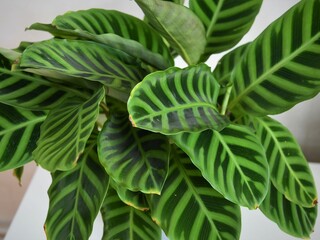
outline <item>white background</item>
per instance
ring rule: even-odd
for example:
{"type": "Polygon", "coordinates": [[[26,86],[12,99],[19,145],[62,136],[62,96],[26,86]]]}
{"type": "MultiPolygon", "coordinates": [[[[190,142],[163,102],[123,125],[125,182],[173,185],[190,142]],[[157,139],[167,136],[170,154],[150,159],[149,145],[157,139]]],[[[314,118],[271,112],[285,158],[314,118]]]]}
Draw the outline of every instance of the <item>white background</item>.
{"type": "MultiPolygon", "coordinates": [[[[1,0],[0,17],[0,47],[13,48],[17,46],[20,41],[38,41],[44,39],[49,38],[49,35],[42,32],[30,31],[25,32],[24,29],[35,22],[50,23],[55,16],[70,10],[77,10],[91,8],[98,8],[117,9],[138,16],[142,16],[142,12],[138,8],[134,1],[130,0],[93,0],[89,1],[83,0],[57,0],[53,1],[45,0],[1,0]]],[[[50,179],[47,173],[39,169],[27,194],[11,228],[6,240],[33,239],[40,240],[45,238],[42,232],[42,226],[47,207],[46,192],[50,179]]],[[[308,158],[314,161],[319,161],[320,153],[319,149],[320,129],[318,126],[320,121],[320,109],[318,106],[320,100],[319,96],[310,101],[298,105],[288,112],[276,117],[287,126],[294,134],[303,147],[308,158]]],[[[254,213],[250,212],[244,214],[243,221],[243,231],[241,239],[248,240],[263,239],[267,240],[276,239],[295,239],[282,234],[274,224],[269,225],[269,220],[265,222],[263,218],[258,218],[254,213]]],[[[265,0],[260,13],[252,29],[241,42],[242,43],[253,40],[271,21],[278,17],[298,0],[265,0]]],[[[208,63],[213,69],[222,54],[210,58],[208,63]]],[[[317,232],[312,239],[320,239],[318,223],[317,228],[317,232]]],[[[177,64],[182,67],[186,65],[178,59],[177,64]]],[[[319,167],[315,175],[319,176],[319,167]]],[[[317,183],[319,188],[320,182],[319,177],[317,183]]]]}

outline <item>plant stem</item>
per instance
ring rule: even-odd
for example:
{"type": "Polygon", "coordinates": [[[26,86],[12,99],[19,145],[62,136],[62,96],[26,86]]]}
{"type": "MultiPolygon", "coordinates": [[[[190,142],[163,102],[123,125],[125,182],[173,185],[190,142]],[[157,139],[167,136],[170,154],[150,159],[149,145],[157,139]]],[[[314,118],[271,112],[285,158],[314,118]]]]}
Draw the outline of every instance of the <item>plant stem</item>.
{"type": "Polygon", "coordinates": [[[219,112],[223,115],[227,114],[226,113],[227,108],[229,101],[231,92],[233,85],[234,84],[229,84],[227,87],[227,89],[223,100],[221,112],[219,112]]]}

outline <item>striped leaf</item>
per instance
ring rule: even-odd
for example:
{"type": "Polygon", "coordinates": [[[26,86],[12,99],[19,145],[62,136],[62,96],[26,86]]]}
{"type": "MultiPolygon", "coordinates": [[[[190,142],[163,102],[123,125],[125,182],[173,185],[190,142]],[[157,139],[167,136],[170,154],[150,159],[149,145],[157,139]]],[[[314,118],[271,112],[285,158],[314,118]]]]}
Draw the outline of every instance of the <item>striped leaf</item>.
{"type": "Polygon", "coordinates": [[[60,85],[54,83],[50,80],[36,75],[27,74],[22,72],[15,71],[11,71],[6,69],[0,68],[0,102],[17,107],[25,108],[33,110],[46,110],[54,108],[58,106],[64,100],[69,97],[77,95],[79,96],[84,95],[84,92],[80,92],[75,89],[70,88],[60,85]]]}
{"type": "Polygon", "coordinates": [[[161,195],[159,196],[153,194],[150,198],[150,205],[152,217],[162,228],[170,239],[208,239],[212,240],[219,239],[239,239],[241,224],[240,210],[239,206],[228,201],[208,184],[202,176],[200,171],[194,166],[187,155],[180,150],[173,151],[168,176],[161,195]]]}
{"type": "Polygon", "coordinates": [[[195,133],[185,133],[174,135],[171,137],[179,147],[188,154],[195,166],[199,168],[204,178],[219,192],[227,199],[239,205],[254,209],[258,208],[267,193],[269,178],[269,169],[263,148],[258,139],[250,129],[240,125],[231,124],[220,132],[211,130],[195,133]]]}
{"type": "Polygon", "coordinates": [[[86,101],[80,98],[73,98],[67,99],[58,107],[50,111],[47,118],[41,127],[40,137],[37,143],[37,147],[33,154],[36,161],[40,166],[52,172],[58,170],[69,170],[75,167],[77,161],[84,149],[86,143],[93,129],[99,113],[99,104],[104,96],[104,89],[100,87],[91,98],[86,101]]]}
{"type": "Polygon", "coordinates": [[[44,121],[46,117],[46,113],[41,111],[33,111],[25,110],[0,103],[0,171],[17,168],[33,160],[32,155],[33,150],[36,148],[36,142],[39,137],[40,133],[40,126],[44,121]]]}
{"type": "Polygon", "coordinates": [[[169,142],[165,136],[140,129],[133,128],[129,122],[127,114],[115,113],[110,118],[105,124],[100,134],[98,148],[100,161],[105,168],[109,175],[113,178],[116,183],[121,185],[132,191],[140,191],[146,193],[151,193],[160,194],[163,185],[167,174],[169,154],[169,142]]]}
{"type": "Polygon", "coordinates": [[[24,68],[34,68],[38,74],[49,74],[52,72],[57,72],[63,75],[85,79],[102,83],[106,86],[123,91],[128,91],[132,89],[135,84],[143,79],[144,75],[136,66],[127,65],[122,61],[118,59],[110,48],[102,44],[96,43],[89,41],[52,39],[38,43],[32,45],[25,50],[22,56],[20,66],[24,68]],[[37,69],[47,70],[49,73],[37,71],[37,69]]]}
{"type": "Polygon", "coordinates": [[[205,28],[207,43],[201,59],[204,61],[213,53],[219,53],[229,49],[236,45],[248,31],[251,27],[259,11],[262,4],[262,0],[189,0],[190,8],[201,20],[205,28]]]}
{"type": "Polygon", "coordinates": [[[49,208],[45,224],[45,228],[47,239],[51,240],[61,239],[76,240],[87,240],[92,232],[93,224],[105,197],[109,183],[109,178],[104,169],[99,163],[95,145],[87,146],[87,147],[84,153],[81,157],[76,167],[68,171],[55,171],[52,175],[52,182],[48,192],[50,202],[49,203],[49,208]]]}
{"type": "Polygon", "coordinates": [[[118,195],[122,202],[128,205],[141,211],[145,211],[149,210],[149,206],[147,202],[146,195],[139,191],[135,192],[131,191],[120,185],[115,183],[116,184],[112,184],[112,186],[116,191],[118,195]]]}
{"type": "Polygon", "coordinates": [[[316,0],[310,1],[301,1],[280,18],[274,22],[253,42],[249,45],[245,55],[232,76],[234,86],[229,107],[232,111],[236,112],[240,111],[259,116],[280,113],[289,109],[300,102],[313,97],[320,91],[320,25],[318,24],[320,17],[320,1],[316,0]]]}
{"type": "Polygon", "coordinates": [[[159,0],[135,0],[145,14],[149,24],[157,30],[168,42],[173,49],[180,54],[185,61],[190,65],[198,63],[206,43],[205,30],[199,18],[189,9],[181,5],[172,2],[159,0]]]}
{"type": "Polygon", "coordinates": [[[227,118],[219,114],[216,104],[219,93],[219,85],[211,74],[210,68],[203,64],[186,68],[185,69],[171,68],[165,71],[160,71],[150,74],[132,90],[131,95],[128,101],[128,109],[133,126],[164,134],[173,134],[184,131],[197,131],[210,128],[220,130],[224,128],[228,123],[227,118]]]}
{"type": "MultiPolygon", "coordinates": [[[[161,56],[164,59],[158,61],[160,62],[164,60],[166,62],[159,64],[166,68],[173,65],[173,60],[168,49],[165,44],[161,36],[156,31],[141,20],[135,17],[115,10],[93,9],[88,10],[72,11],[60,16],[56,17],[52,23],[53,26],[55,26],[59,29],[74,30],[78,30],[80,29],[96,35],[102,35],[108,33],[114,34],[129,40],[133,40],[141,44],[146,49],[161,56]]],[[[152,61],[147,61],[152,64],[154,60],[153,58],[152,61]]],[[[159,57],[154,56],[156,60],[159,57]]]]}
{"type": "Polygon", "coordinates": [[[244,53],[248,47],[249,43],[247,43],[236,48],[223,56],[219,61],[213,72],[214,77],[215,77],[221,86],[225,86],[231,83],[231,75],[233,71],[242,58],[244,53]]]}
{"type": "Polygon", "coordinates": [[[127,240],[161,240],[161,231],[159,227],[154,223],[148,213],[138,210],[123,203],[119,198],[116,191],[110,187],[107,194],[103,205],[101,209],[102,216],[104,224],[104,230],[102,240],[126,239],[127,240]]]}
{"type": "Polygon", "coordinates": [[[260,210],[262,211],[264,215],[277,224],[281,230],[293,236],[300,238],[306,239],[310,239],[310,234],[313,232],[317,217],[317,206],[310,208],[305,208],[299,205],[293,203],[286,199],[286,197],[279,192],[277,190],[271,183],[270,185],[269,191],[265,199],[260,206],[260,210]]]}
{"type": "Polygon", "coordinates": [[[274,185],[280,193],[284,194],[286,198],[294,203],[304,207],[313,207],[317,201],[317,197],[316,188],[312,174],[306,159],[305,158],[299,145],[287,128],[286,128],[280,123],[268,117],[261,118],[251,118],[257,133],[266,151],[266,156],[270,167],[271,179],[274,185]]]}

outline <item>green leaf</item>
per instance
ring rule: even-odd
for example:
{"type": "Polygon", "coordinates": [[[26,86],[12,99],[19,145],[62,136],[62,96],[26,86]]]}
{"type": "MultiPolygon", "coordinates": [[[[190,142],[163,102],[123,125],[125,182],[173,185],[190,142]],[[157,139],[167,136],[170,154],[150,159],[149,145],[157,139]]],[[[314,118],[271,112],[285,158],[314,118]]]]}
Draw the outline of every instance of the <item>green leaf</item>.
{"type": "Polygon", "coordinates": [[[150,25],[156,29],[181,56],[190,65],[198,63],[205,47],[206,42],[204,26],[196,15],[189,9],[181,5],[172,2],[157,0],[135,0],[145,14],[150,25]]]}
{"type": "Polygon", "coordinates": [[[264,215],[277,224],[281,230],[291,235],[299,238],[308,239],[310,238],[310,234],[313,232],[317,217],[317,206],[310,208],[305,208],[299,205],[293,203],[286,199],[286,197],[279,192],[277,190],[271,183],[270,185],[269,191],[265,199],[260,206],[260,210],[262,211],[264,215]]]}
{"type": "Polygon", "coordinates": [[[225,86],[231,83],[231,75],[238,64],[241,60],[247,48],[250,43],[247,43],[236,48],[223,56],[219,61],[213,72],[214,77],[215,77],[221,86],[225,86]]]}
{"type": "Polygon", "coordinates": [[[69,170],[75,167],[77,161],[84,149],[86,143],[93,129],[99,113],[99,104],[104,96],[104,89],[100,87],[91,98],[86,101],[81,98],[73,98],[67,99],[58,107],[50,111],[47,118],[41,127],[40,138],[37,143],[37,147],[33,154],[37,163],[44,168],[52,172],[58,170],[69,170]]]}
{"type": "Polygon", "coordinates": [[[40,126],[44,121],[46,117],[46,113],[41,111],[33,111],[25,110],[17,108],[0,103],[0,171],[17,168],[33,160],[32,156],[32,152],[36,147],[36,142],[39,137],[40,133],[40,126]]]}
{"type": "Polygon", "coordinates": [[[22,167],[15,168],[13,171],[13,176],[16,177],[19,183],[19,186],[22,186],[21,182],[24,170],[24,166],[20,166],[22,167]]]}
{"type": "Polygon", "coordinates": [[[161,231],[159,227],[153,222],[150,216],[146,213],[129,206],[123,203],[119,198],[116,191],[110,187],[107,194],[103,205],[101,209],[102,216],[104,224],[104,231],[103,235],[102,240],[112,240],[116,239],[137,240],[161,240],[161,231]]]}
{"type": "Polygon", "coordinates": [[[6,69],[0,68],[0,102],[17,107],[27,108],[33,110],[46,110],[54,108],[61,104],[63,100],[69,97],[85,95],[85,92],[80,92],[75,89],[69,88],[65,86],[59,85],[46,78],[35,75],[25,73],[16,71],[11,71],[6,69]]]}
{"type": "Polygon", "coordinates": [[[205,27],[207,43],[201,59],[203,61],[207,60],[210,55],[214,53],[219,53],[234,47],[250,29],[259,11],[262,4],[262,0],[189,0],[190,8],[200,19],[205,27]]]}
{"type": "Polygon", "coordinates": [[[48,191],[49,199],[50,199],[47,217],[45,224],[45,228],[47,239],[80,239],[87,240],[92,232],[93,224],[105,197],[109,184],[109,178],[104,169],[99,163],[95,145],[91,145],[86,148],[84,153],[79,160],[79,162],[76,167],[68,171],[55,171],[52,175],[52,183],[48,191]]]}
{"type": "Polygon", "coordinates": [[[146,193],[151,193],[160,194],[163,185],[168,171],[169,151],[169,144],[168,140],[165,136],[140,129],[133,128],[129,122],[127,113],[114,113],[105,124],[100,134],[98,148],[100,161],[108,173],[114,180],[118,184],[122,185],[132,191],[140,191],[146,193]]]}
{"type": "Polygon", "coordinates": [[[227,200],[210,186],[202,176],[200,171],[194,166],[187,155],[180,150],[173,150],[172,158],[170,162],[170,168],[168,176],[161,195],[151,195],[150,200],[150,205],[152,217],[162,228],[170,239],[208,239],[212,240],[219,239],[239,239],[241,224],[240,207],[227,200]]]}
{"type": "Polygon", "coordinates": [[[13,62],[17,60],[21,57],[21,53],[17,51],[9,49],[1,48],[0,46],[0,55],[1,55],[7,59],[13,62]]]}
{"type": "Polygon", "coordinates": [[[299,145],[292,134],[290,133],[288,129],[278,122],[268,117],[261,118],[252,118],[251,120],[262,143],[266,151],[266,156],[270,167],[271,179],[273,184],[279,192],[285,195],[285,197],[294,203],[304,207],[313,207],[317,201],[317,197],[316,188],[312,174],[308,164],[299,145]]]}
{"type": "Polygon", "coordinates": [[[131,191],[124,187],[118,184],[115,183],[111,185],[116,191],[121,201],[130,206],[136,209],[141,211],[145,211],[149,210],[149,207],[145,194],[139,191],[135,192],[131,191]]]}
{"type": "Polygon", "coordinates": [[[92,81],[99,82],[108,87],[114,88],[123,91],[130,91],[136,83],[142,80],[145,75],[145,73],[135,66],[126,64],[118,58],[110,48],[102,44],[96,43],[90,41],[53,39],[37,43],[32,45],[25,50],[22,56],[20,66],[32,72],[32,68],[36,69],[35,73],[42,74],[46,74],[46,71],[51,72],[56,72],[66,76],[86,79],[92,81]],[[41,72],[37,69],[47,70],[41,72]]]}
{"type": "Polygon", "coordinates": [[[226,117],[219,114],[216,104],[219,93],[219,85],[211,74],[210,68],[203,64],[183,69],[175,68],[171,68],[165,71],[160,71],[150,74],[132,90],[128,103],[128,109],[133,126],[164,134],[173,134],[184,131],[197,131],[210,128],[218,130],[222,129],[229,123],[226,117]]]}
{"type": "Polygon", "coordinates": [[[184,133],[171,136],[173,141],[184,151],[188,154],[195,166],[200,169],[203,176],[211,185],[227,199],[237,204],[253,209],[257,209],[267,193],[269,178],[269,169],[263,148],[258,139],[250,129],[244,126],[231,124],[220,132],[211,130],[195,133],[184,133]]]}
{"type": "Polygon", "coordinates": [[[257,39],[248,46],[246,53],[237,67],[232,77],[234,88],[232,92],[229,109],[234,112],[240,112],[258,116],[280,113],[289,109],[300,102],[313,97],[320,91],[320,54],[319,50],[320,36],[320,25],[318,24],[320,17],[320,1],[301,1],[281,17],[270,25],[257,39]]]}

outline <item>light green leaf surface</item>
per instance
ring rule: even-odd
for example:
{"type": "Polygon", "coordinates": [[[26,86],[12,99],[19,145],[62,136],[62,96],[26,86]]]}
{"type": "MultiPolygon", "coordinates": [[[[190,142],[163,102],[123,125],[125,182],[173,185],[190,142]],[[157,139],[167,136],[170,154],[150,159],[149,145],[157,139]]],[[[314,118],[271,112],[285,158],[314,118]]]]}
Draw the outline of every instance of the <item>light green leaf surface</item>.
{"type": "Polygon", "coordinates": [[[150,198],[150,206],[153,219],[159,224],[170,239],[180,240],[181,239],[198,239],[223,240],[239,239],[241,224],[240,209],[237,205],[232,203],[227,200],[209,185],[207,181],[202,177],[201,173],[192,163],[187,155],[180,150],[175,149],[172,154],[172,158],[170,164],[169,173],[161,195],[160,196],[152,195],[150,198]]]}
{"type": "Polygon", "coordinates": [[[253,209],[257,209],[267,193],[269,178],[269,169],[263,148],[259,140],[249,128],[239,125],[231,124],[220,132],[212,130],[208,130],[196,133],[184,133],[171,136],[173,140],[184,152],[187,153],[196,167],[200,169],[203,176],[211,185],[227,199],[237,204],[253,209]]]}
{"type": "Polygon", "coordinates": [[[250,29],[260,9],[263,0],[189,0],[190,8],[201,20],[205,28],[207,42],[204,53],[202,55],[202,61],[205,61],[211,54],[223,52],[235,46],[250,29]]]}
{"type": "Polygon", "coordinates": [[[307,161],[300,147],[292,134],[280,123],[269,117],[265,117],[261,118],[252,118],[251,120],[262,143],[266,151],[266,156],[270,167],[271,179],[273,184],[279,192],[283,194],[288,199],[294,203],[304,207],[313,207],[317,201],[317,193],[316,188],[312,174],[307,161]]]}
{"type": "Polygon", "coordinates": [[[140,191],[146,193],[151,193],[160,194],[163,185],[168,171],[169,151],[169,142],[165,136],[140,129],[133,128],[129,122],[127,114],[115,113],[105,124],[100,134],[98,147],[99,151],[99,157],[102,164],[108,173],[114,180],[118,184],[122,185],[132,191],[140,191]]]}
{"type": "Polygon", "coordinates": [[[33,160],[32,155],[33,150],[36,148],[36,141],[38,140],[40,133],[40,126],[44,121],[46,117],[46,113],[41,111],[32,111],[20,109],[0,103],[0,171],[17,168],[33,160]]]}
{"type": "Polygon", "coordinates": [[[136,0],[136,1],[145,14],[150,25],[156,29],[167,40],[171,47],[181,55],[186,62],[190,65],[198,63],[203,52],[206,43],[205,30],[199,18],[189,9],[181,5],[166,1],[156,0],[136,0]]]}
{"type": "Polygon", "coordinates": [[[203,64],[183,69],[175,68],[171,68],[165,71],[160,71],[150,74],[132,90],[128,103],[128,109],[133,126],[156,132],[169,135],[185,131],[198,131],[210,128],[220,130],[227,126],[229,122],[225,116],[219,114],[217,107],[217,100],[219,93],[219,85],[211,74],[210,68],[203,64]]]}
{"type": "Polygon", "coordinates": [[[110,187],[107,194],[103,205],[101,209],[102,217],[104,225],[104,230],[102,240],[112,240],[116,239],[135,240],[161,240],[161,230],[152,220],[148,213],[138,210],[123,203],[119,198],[116,191],[110,187]]]}
{"type": "Polygon", "coordinates": [[[299,205],[297,205],[291,202],[274,187],[272,183],[270,183],[269,191],[265,199],[260,206],[260,209],[267,218],[276,223],[281,230],[295,237],[306,239],[310,239],[310,235],[314,230],[315,225],[317,217],[317,206],[310,208],[305,208],[299,205]]]}
{"type": "Polygon", "coordinates": [[[73,98],[67,99],[58,107],[50,111],[47,118],[41,127],[40,138],[37,143],[37,147],[33,154],[36,161],[40,166],[50,171],[63,170],[69,170],[75,167],[78,159],[84,150],[87,141],[95,125],[99,111],[99,104],[104,96],[104,90],[101,86],[90,99],[86,100],[79,98],[73,98]]]}
{"type": "Polygon", "coordinates": [[[274,22],[253,42],[248,47],[246,53],[232,76],[234,87],[231,96],[231,100],[229,105],[229,109],[234,112],[240,112],[258,116],[262,116],[284,112],[300,102],[313,97],[320,91],[320,25],[318,24],[320,17],[320,2],[317,0],[305,1],[300,2],[292,8],[280,18],[274,22]]]}
{"type": "Polygon", "coordinates": [[[109,186],[109,178],[104,169],[99,163],[95,145],[89,145],[79,160],[79,162],[76,167],[68,171],[57,171],[52,174],[52,182],[48,191],[49,199],[49,208],[45,225],[46,236],[48,240],[66,239],[71,240],[87,240],[91,234],[94,222],[102,204],[109,186]]]}

